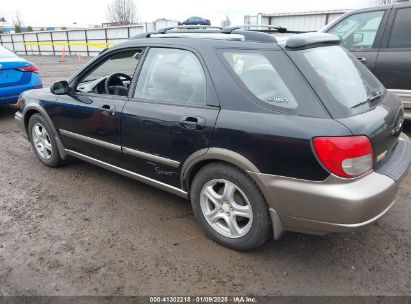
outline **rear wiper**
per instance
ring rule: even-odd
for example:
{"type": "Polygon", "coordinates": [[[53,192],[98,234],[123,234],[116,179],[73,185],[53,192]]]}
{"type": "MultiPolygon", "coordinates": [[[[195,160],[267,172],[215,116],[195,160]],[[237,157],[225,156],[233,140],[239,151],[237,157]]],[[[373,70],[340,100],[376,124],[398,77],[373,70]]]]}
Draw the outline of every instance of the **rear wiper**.
{"type": "Polygon", "coordinates": [[[380,98],[383,94],[383,92],[381,91],[376,91],[378,92],[374,92],[374,94],[370,96],[365,100],[351,107],[351,109],[355,108],[368,103],[370,104],[372,102],[380,98]]]}

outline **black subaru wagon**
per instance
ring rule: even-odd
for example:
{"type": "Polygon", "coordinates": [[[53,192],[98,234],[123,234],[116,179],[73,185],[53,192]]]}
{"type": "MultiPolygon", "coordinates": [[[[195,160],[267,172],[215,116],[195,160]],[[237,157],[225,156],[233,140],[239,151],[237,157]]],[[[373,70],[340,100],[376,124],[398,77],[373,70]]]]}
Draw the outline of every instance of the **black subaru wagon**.
{"type": "Polygon", "coordinates": [[[70,157],[78,158],[191,200],[193,211],[200,224],[211,238],[224,245],[239,250],[253,249],[272,237],[277,240],[285,230],[318,234],[349,231],[377,220],[393,206],[400,181],[407,174],[411,159],[411,148],[408,137],[401,133],[404,111],[399,99],[384,88],[365,66],[340,46],[340,38],[329,34],[315,33],[296,35],[280,43],[270,34],[233,27],[224,29],[185,30],[177,28],[141,35],[104,51],[68,81],[56,82],[51,88],[26,92],[19,97],[19,109],[15,117],[24,134],[31,142],[37,156],[46,166],[57,167],[70,157]]]}

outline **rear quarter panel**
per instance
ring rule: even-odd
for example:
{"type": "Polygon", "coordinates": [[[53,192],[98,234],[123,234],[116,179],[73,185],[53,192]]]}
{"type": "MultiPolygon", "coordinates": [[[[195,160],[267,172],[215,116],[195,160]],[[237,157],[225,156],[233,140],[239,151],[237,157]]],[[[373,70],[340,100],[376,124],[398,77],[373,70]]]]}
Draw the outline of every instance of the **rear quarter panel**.
{"type": "Polygon", "coordinates": [[[256,113],[223,109],[219,114],[212,143],[212,147],[224,148],[239,153],[253,163],[261,173],[277,175],[308,180],[320,181],[326,179],[330,173],[324,169],[317,159],[311,145],[312,139],[317,136],[337,136],[352,135],[346,127],[331,119],[315,118],[274,113],[256,113]]]}

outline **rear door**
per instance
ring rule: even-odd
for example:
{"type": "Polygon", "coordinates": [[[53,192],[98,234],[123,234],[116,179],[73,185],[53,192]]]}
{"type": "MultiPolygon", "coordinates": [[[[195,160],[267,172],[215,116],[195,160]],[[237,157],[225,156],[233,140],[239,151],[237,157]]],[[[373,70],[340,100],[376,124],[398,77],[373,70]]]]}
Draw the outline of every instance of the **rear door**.
{"type": "Polygon", "coordinates": [[[392,12],[389,23],[389,29],[385,34],[381,49],[376,63],[375,74],[386,87],[393,90],[401,97],[406,107],[411,108],[411,23],[411,5],[394,8],[392,12]]]}
{"type": "Polygon", "coordinates": [[[328,33],[337,35],[341,38],[344,46],[372,71],[374,71],[375,65],[377,58],[381,41],[389,15],[390,9],[379,9],[371,11],[361,12],[349,15],[327,31],[328,33]]]}
{"type": "Polygon", "coordinates": [[[123,150],[127,169],[173,186],[180,186],[179,174],[181,167],[186,159],[195,152],[209,147],[219,109],[216,105],[217,99],[209,76],[198,54],[188,50],[169,48],[151,48],[141,68],[133,97],[124,107],[121,126],[123,150]]]}

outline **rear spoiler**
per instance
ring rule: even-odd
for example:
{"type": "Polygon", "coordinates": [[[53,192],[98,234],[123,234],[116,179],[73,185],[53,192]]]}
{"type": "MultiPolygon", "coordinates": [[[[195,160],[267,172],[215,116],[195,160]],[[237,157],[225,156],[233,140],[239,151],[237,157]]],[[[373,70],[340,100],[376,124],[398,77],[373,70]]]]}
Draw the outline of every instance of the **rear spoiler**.
{"type": "Polygon", "coordinates": [[[285,43],[285,47],[289,49],[296,49],[309,48],[328,45],[337,45],[341,43],[341,39],[337,36],[331,34],[325,33],[320,33],[316,32],[314,33],[308,33],[292,36],[287,39],[285,43]]]}

